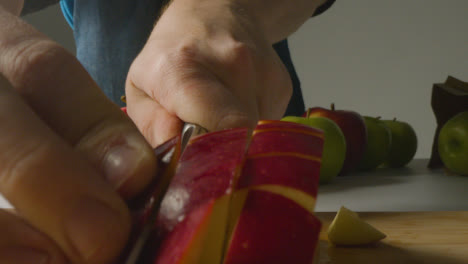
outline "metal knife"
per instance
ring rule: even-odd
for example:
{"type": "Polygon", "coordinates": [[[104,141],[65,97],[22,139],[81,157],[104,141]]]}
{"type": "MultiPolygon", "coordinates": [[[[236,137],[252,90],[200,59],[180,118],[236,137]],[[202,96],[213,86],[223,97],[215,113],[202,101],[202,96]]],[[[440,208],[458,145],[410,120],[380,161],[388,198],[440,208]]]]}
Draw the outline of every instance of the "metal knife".
{"type": "Polygon", "coordinates": [[[207,132],[207,130],[197,124],[189,123],[185,123],[180,137],[180,141],[176,143],[174,147],[166,154],[162,157],[162,162],[167,164],[166,168],[163,172],[154,192],[151,197],[149,203],[149,213],[136,239],[132,241],[133,245],[130,245],[127,257],[125,259],[124,264],[137,264],[143,249],[153,229],[161,204],[166,193],[175,174],[177,165],[179,158],[182,154],[191,138],[207,132]]]}

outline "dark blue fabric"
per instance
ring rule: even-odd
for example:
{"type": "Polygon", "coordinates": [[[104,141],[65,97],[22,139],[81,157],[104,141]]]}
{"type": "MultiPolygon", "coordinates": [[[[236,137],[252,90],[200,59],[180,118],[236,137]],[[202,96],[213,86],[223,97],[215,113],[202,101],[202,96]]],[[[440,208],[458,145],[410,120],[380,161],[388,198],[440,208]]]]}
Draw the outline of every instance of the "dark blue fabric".
{"type": "MultiPolygon", "coordinates": [[[[74,30],[78,58],[106,95],[118,105],[123,106],[120,98],[125,92],[125,81],[130,65],[143,47],[154,25],[162,1],[148,0],[133,1],[129,0],[77,0],[61,0],[61,4],[65,17],[74,30]]],[[[285,115],[302,115],[305,109],[299,79],[294,68],[289,51],[287,39],[273,45],[276,51],[288,70],[293,83],[293,95],[285,115]]],[[[328,0],[326,8],[319,8],[314,15],[319,14],[332,4],[335,0],[328,0]]]]}

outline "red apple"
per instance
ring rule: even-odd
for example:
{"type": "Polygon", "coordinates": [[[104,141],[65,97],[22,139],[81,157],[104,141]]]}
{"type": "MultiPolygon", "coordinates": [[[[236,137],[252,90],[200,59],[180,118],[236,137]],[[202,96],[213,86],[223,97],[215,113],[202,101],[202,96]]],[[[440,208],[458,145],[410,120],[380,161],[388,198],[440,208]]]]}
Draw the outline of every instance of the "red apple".
{"type": "Polygon", "coordinates": [[[367,145],[367,132],[364,120],[362,116],[356,112],[345,110],[335,110],[334,104],[332,104],[331,109],[327,109],[319,107],[310,108],[308,111],[308,117],[315,117],[319,116],[328,118],[332,120],[341,128],[346,140],[346,157],[340,174],[342,175],[354,170],[357,167],[363,156],[367,145]]]}
{"type": "Polygon", "coordinates": [[[311,263],[320,225],[312,214],[316,201],[323,141],[323,132],[303,125],[277,121],[263,121],[250,135],[247,129],[234,129],[206,134],[191,140],[179,162],[176,173],[162,204],[159,216],[155,225],[157,232],[153,234],[149,248],[154,250],[145,250],[146,258],[152,261],[143,263],[172,264],[184,264],[189,263],[218,264],[223,262],[222,256],[227,252],[231,256],[225,260],[235,264],[237,260],[230,257],[246,257],[253,263],[266,263],[255,259],[261,258],[270,263],[271,255],[264,254],[266,249],[286,247],[279,259],[289,258],[293,263],[311,263]],[[252,237],[252,251],[243,253],[237,249],[244,247],[237,242],[244,241],[252,228],[265,222],[264,232],[272,232],[267,237],[252,237]],[[254,210],[259,213],[252,215],[252,209],[258,206],[264,209],[254,210]],[[266,224],[265,217],[271,222],[266,224]],[[230,241],[227,248],[225,241],[230,241]],[[257,248],[262,250],[255,253],[257,248]]]}

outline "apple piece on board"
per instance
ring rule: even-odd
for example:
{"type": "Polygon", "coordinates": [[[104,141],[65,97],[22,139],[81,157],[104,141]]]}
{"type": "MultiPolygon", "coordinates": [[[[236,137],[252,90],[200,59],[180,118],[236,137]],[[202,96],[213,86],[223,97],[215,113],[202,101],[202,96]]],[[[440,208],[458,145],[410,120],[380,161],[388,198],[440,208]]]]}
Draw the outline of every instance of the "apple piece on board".
{"type": "Polygon", "coordinates": [[[336,177],[341,170],[344,163],[346,152],[346,140],[339,126],[333,120],[323,117],[316,117],[306,118],[291,116],[286,116],[281,121],[285,121],[303,124],[314,128],[321,129],[324,133],[324,140],[322,160],[320,171],[320,183],[329,183],[336,177]]]}
{"type": "Polygon", "coordinates": [[[371,244],[379,241],[385,238],[386,235],[372,226],[366,222],[359,218],[358,214],[344,207],[341,207],[328,229],[328,235],[329,241],[338,246],[355,246],[371,244]]]}
{"type": "Polygon", "coordinates": [[[416,152],[417,148],[417,137],[415,132],[413,128],[407,122],[400,121],[396,119],[390,120],[383,120],[383,121],[391,131],[391,135],[392,139],[389,153],[387,159],[383,165],[394,168],[403,167],[409,163],[413,158],[416,152]]]}
{"type": "Polygon", "coordinates": [[[367,143],[367,133],[364,121],[361,115],[356,112],[347,110],[335,110],[334,104],[331,104],[331,110],[319,107],[310,108],[308,111],[309,117],[325,117],[334,121],[341,129],[346,140],[346,157],[340,175],[342,175],[352,171],[357,167],[364,154],[367,143]]]}
{"type": "Polygon", "coordinates": [[[359,164],[358,169],[366,171],[375,169],[384,162],[386,161],[390,151],[392,135],[390,130],[384,122],[380,120],[380,117],[375,118],[373,117],[364,116],[367,132],[367,144],[365,152],[359,164]]]}
{"type": "Polygon", "coordinates": [[[461,112],[448,120],[441,129],[438,138],[438,148],[440,157],[445,166],[450,172],[462,175],[468,175],[468,111],[461,112]]]}
{"type": "Polygon", "coordinates": [[[258,190],[251,190],[248,195],[247,199],[233,231],[227,252],[224,264],[257,264],[261,263],[278,264],[290,263],[299,264],[311,264],[314,257],[321,225],[320,221],[308,210],[288,199],[282,196],[269,192],[258,190]]]}

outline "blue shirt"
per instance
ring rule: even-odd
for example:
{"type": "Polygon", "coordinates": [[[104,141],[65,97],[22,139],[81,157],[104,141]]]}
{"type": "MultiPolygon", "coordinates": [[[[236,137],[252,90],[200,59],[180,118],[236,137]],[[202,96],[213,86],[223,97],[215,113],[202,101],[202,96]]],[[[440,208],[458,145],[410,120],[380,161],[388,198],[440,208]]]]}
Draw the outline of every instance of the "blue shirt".
{"type": "MultiPolygon", "coordinates": [[[[104,92],[109,98],[119,105],[123,105],[119,98],[125,93],[125,82],[130,65],[143,47],[154,26],[155,19],[161,8],[163,1],[147,0],[132,1],[128,0],[115,0],[111,1],[105,0],[61,0],[60,4],[66,19],[73,29],[77,50],[77,57],[104,92]]],[[[290,54],[287,39],[272,45],[288,70],[293,84],[293,94],[287,110],[286,115],[303,115],[305,108],[299,80],[293,65],[290,54]]],[[[331,0],[317,9],[314,15],[322,13],[332,5],[335,0],[331,0]]]]}

